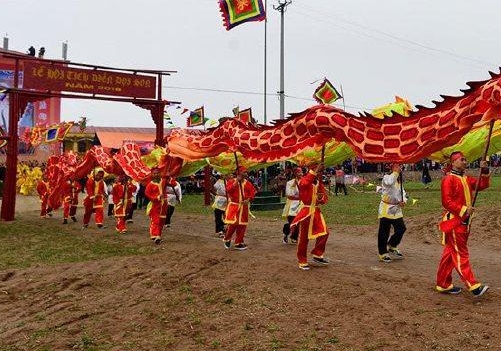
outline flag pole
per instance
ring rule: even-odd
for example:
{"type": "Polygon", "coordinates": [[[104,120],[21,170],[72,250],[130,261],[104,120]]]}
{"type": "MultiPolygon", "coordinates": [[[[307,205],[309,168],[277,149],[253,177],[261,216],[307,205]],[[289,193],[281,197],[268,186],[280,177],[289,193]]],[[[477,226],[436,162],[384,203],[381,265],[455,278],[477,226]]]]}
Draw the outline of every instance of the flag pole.
{"type": "Polygon", "coordinates": [[[345,97],[343,89],[341,84],[340,83],[340,87],[343,103],[343,110],[346,111],[346,110],[345,100],[344,95],[345,97]]]}
{"type": "MultiPolygon", "coordinates": [[[[484,151],[482,159],[482,161],[486,161],[489,148],[490,144],[490,141],[492,134],[495,120],[493,119],[492,118],[489,125],[489,129],[486,141],[486,145],[484,151]]],[[[480,183],[481,175],[482,177],[481,170],[480,171],[476,183],[474,196],[472,202],[472,207],[474,206],[479,192],[478,189],[480,183]]]]}
{"type": "MultiPolygon", "coordinates": [[[[234,151],[234,156],[236,164],[236,176],[240,175],[239,174],[239,168],[238,159],[236,151],[234,151]]],[[[242,200],[243,200],[243,191],[242,184],[237,178],[238,185],[239,183],[239,188],[242,200]]]]}
{"type": "MultiPolygon", "coordinates": [[[[492,134],[495,121],[493,118],[490,122],[489,127],[488,135],[487,136],[486,143],[483,155],[481,162],[486,161],[489,148],[490,144],[490,141],[492,134]]],[[[479,191],[478,189],[482,175],[482,171],[481,166],[479,172],[476,182],[475,188],[475,192],[472,200],[472,204],[471,207],[473,208],[476,202],[478,195],[479,191]]],[[[473,217],[474,216],[470,215],[468,222],[467,232],[469,233],[470,232],[471,224],[473,217]]]]}
{"type": "MultiPolygon", "coordinates": [[[[264,95],[264,107],[263,105],[264,111],[264,125],[267,125],[267,25],[268,19],[267,4],[267,0],[264,0],[265,13],[264,34],[264,95]]],[[[264,191],[268,191],[268,182],[267,167],[264,167],[263,177],[264,191]]]]}

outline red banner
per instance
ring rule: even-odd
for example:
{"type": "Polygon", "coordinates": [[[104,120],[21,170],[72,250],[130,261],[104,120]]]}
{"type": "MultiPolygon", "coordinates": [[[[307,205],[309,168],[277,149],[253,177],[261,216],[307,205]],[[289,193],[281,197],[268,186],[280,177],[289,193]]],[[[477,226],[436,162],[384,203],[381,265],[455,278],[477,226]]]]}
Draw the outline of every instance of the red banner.
{"type": "Polygon", "coordinates": [[[59,65],[53,65],[26,61],[24,64],[23,88],[59,92],[63,91],[102,95],[122,96],[140,98],[156,98],[156,77],[101,70],[92,70],[75,68],[59,65]]]}

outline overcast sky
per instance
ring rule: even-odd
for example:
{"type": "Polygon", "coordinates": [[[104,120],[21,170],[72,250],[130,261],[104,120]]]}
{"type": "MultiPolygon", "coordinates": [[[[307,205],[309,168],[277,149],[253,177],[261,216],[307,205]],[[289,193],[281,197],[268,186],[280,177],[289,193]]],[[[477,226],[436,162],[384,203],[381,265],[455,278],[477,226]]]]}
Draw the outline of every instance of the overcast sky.
{"type": "MultiPolygon", "coordinates": [[[[326,77],[340,90],[342,85],[347,112],[367,111],[393,101],[396,94],[406,98],[413,104],[432,105],[431,100],[440,100],[439,94],[458,95],[467,81],[487,79],[489,70],[498,72],[501,61],[499,43],[501,2],[497,0],[294,0],[285,13],[285,112],[298,112],[315,104],[312,94],[320,82],[310,83],[326,77]]],[[[254,119],[264,123],[264,22],[245,23],[229,31],[224,29],[217,0],[1,0],[0,5],[0,36],[9,36],[9,49],[25,52],[30,45],[46,48],[46,58],[60,59],[64,40],[68,42],[68,59],[74,62],[128,68],[173,70],[178,72],[163,80],[163,95],[165,99],[182,102],[183,107],[195,109],[204,104],[206,117],[215,118],[231,115],[232,108],[238,105],[242,109],[252,107],[254,119]]],[[[90,125],[107,126],[154,126],[147,112],[130,104],[67,100],[62,101],[62,120],[78,120],[79,115],[88,117],[90,125]]],[[[279,60],[280,14],[272,8],[278,1],[267,0],[267,53],[267,122],[279,118],[279,60]]],[[[168,109],[175,124],[185,128],[185,118],[174,109],[168,109]]],[[[344,106],[340,99],[336,104],[344,106]]]]}

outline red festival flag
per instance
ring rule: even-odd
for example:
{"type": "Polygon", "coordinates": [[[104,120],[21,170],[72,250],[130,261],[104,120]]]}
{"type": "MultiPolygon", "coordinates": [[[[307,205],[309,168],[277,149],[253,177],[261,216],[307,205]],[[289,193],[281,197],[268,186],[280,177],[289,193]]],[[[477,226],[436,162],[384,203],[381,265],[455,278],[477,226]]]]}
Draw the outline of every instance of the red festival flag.
{"type": "Polygon", "coordinates": [[[219,0],[220,10],[222,14],[224,26],[229,30],[240,24],[251,21],[263,21],[266,17],[266,15],[262,0],[219,0]]]}
{"type": "Polygon", "coordinates": [[[251,108],[247,108],[249,109],[242,110],[237,112],[236,118],[243,123],[247,125],[251,123],[253,120],[252,116],[252,112],[251,108]]]}
{"type": "Polygon", "coordinates": [[[205,120],[204,117],[204,108],[203,106],[199,108],[191,112],[190,111],[190,115],[187,119],[187,127],[191,127],[196,126],[203,125],[205,120]]]}
{"type": "Polygon", "coordinates": [[[321,85],[316,89],[313,95],[313,96],[318,103],[325,104],[329,104],[341,98],[342,98],[341,94],[338,92],[327,78],[325,78],[321,85]]]}
{"type": "Polygon", "coordinates": [[[59,141],[63,141],[67,134],[70,130],[72,127],[74,123],[72,122],[64,122],[60,124],[57,133],[57,140],[59,141]]]}

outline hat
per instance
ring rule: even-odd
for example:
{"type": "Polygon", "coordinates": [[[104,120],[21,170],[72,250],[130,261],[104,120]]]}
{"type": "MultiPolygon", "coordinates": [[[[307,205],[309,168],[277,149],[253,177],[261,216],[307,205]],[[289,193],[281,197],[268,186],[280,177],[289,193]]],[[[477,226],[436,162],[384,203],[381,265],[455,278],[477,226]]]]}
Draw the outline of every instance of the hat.
{"type": "Polygon", "coordinates": [[[248,171],[247,170],[244,166],[240,166],[236,169],[236,173],[239,174],[241,174],[248,171]]]}
{"type": "Polygon", "coordinates": [[[453,152],[450,156],[450,162],[453,162],[457,160],[457,159],[464,158],[464,154],[460,151],[457,151],[453,152]]]}
{"type": "Polygon", "coordinates": [[[97,167],[94,169],[94,173],[98,173],[103,172],[104,174],[104,169],[100,167],[97,167]]]}

